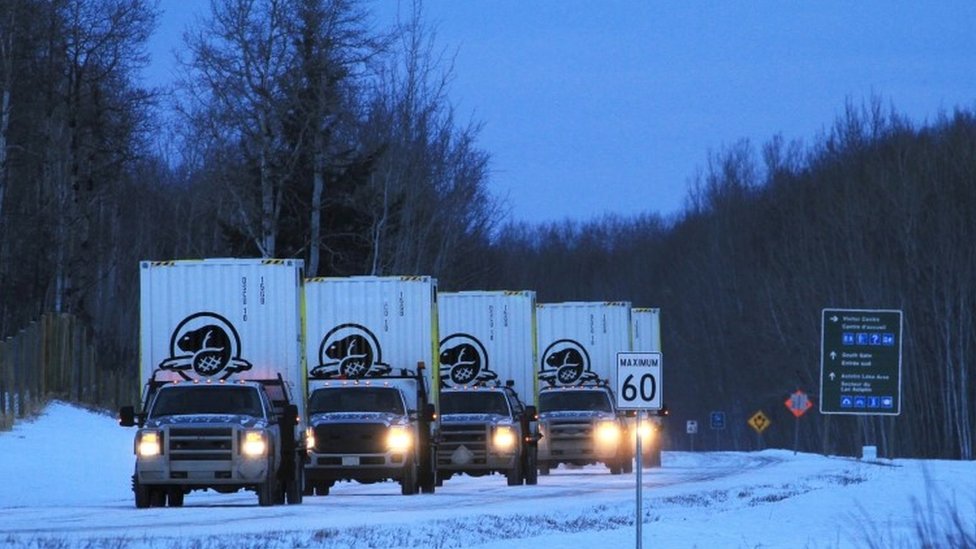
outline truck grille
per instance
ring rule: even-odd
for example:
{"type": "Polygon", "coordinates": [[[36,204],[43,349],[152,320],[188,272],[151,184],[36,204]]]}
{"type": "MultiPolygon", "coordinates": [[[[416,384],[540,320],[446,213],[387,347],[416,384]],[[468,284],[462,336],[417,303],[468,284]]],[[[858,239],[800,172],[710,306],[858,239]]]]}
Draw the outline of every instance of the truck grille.
{"type": "Polygon", "coordinates": [[[548,423],[548,428],[545,435],[548,439],[549,448],[552,455],[560,455],[577,454],[588,455],[592,453],[593,441],[593,423],[585,420],[553,420],[548,423]]]}
{"type": "Polygon", "coordinates": [[[386,442],[387,428],[384,424],[370,423],[357,423],[353,424],[321,424],[314,427],[315,443],[315,452],[320,453],[343,454],[359,454],[382,453],[386,452],[386,442]]]}
{"type": "Polygon", "coordinates": [[[437,450],[438,464],[447,465],[453,463],[453,454],[463,445],[471,454],[470,464],[486,464],[488,437],[488,426],[484,423],[454,424],[441,424],[441,439],[437,450]]]}
{"type": "Polygon", "coordinates": [[[233,459],[234,443],[234,429],[230,427],[181,427],[169,429],[166,437],[170,461],[229,461],[233,459]]]}

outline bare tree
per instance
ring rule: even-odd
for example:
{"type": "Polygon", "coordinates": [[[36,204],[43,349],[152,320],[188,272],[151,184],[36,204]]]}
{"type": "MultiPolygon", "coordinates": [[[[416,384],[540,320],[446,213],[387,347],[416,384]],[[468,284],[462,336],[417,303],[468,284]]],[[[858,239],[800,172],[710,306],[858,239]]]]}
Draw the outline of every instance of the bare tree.
{"type": "Polygon", "coordinates": [[[287,0],[213,0],[209,18],[183,34],[191,58],[183,61],[188,73],[182,84],[189,91],[191,104],[183,113],[193,119],[194,127],[206,130],[214,143],[240,146],[239,164],[243,169],[236,175],[239,179],[225,181],[228,193],[237,201],[239,226],[249,237],[260,254],[266,257],[275,256],[285,188],[294,151],[287,150],[282,131],[284,98],[283,82],[295,55],[292,39],[288,32],[290,11],[287,0]],[[249,178],[252,166],[255,176],[249,178]]]}

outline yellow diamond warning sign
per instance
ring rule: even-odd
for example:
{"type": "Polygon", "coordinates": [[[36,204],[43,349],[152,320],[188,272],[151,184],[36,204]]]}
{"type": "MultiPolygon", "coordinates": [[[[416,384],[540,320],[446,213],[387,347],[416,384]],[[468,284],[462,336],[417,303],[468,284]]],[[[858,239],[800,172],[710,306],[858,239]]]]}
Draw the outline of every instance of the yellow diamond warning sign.
{"type": "Polygon", "coordinates": [[[771,422],[767,416],[760,410],[755,413],[748,421],[748,423],[756,432],[760,434],[769,426],[771,422]]]}

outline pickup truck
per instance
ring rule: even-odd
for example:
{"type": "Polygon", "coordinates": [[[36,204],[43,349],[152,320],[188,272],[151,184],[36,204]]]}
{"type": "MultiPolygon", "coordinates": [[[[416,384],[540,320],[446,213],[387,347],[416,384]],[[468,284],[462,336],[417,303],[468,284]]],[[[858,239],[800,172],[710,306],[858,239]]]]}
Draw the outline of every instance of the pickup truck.
{"type": "Polygon", "coordinates": [[[280,378],[276,380],[213,382],[150,381],[147,385],[144,410],[137,414],[132,406],[120,408],[120,424],[127,427],[139,426],[134,443],[136,460],[132,483],[136,508],[182,506],[185,494],[193,490],[212,489],[221,493],[231,493],[244,489],[256,492],[259,505],[266,506],[287,502],[291,504],[301,503],[304,447],[296,428],[299,414],[297,407],[290,402],[284,382],[280,378]]]}

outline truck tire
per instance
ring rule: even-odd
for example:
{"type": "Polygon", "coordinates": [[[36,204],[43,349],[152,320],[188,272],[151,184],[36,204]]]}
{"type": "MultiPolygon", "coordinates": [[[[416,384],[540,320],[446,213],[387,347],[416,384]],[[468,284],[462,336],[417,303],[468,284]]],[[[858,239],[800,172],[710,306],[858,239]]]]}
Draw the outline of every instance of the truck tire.
{"type": "Polygon", "coordinates": [[[436,486],[442,486],[444,482],[450,479],[454,474],[450,472],[446,472],[438,471],[436,474],[436,486]]]}
{"type": "Polygon", "coordinates": [[[546,476],[550,475],[551,466],[548,461],[539,461],[538,465],[539,475],[546,476]]]}
{"type": "Polygon", "coordinates": [[[622,459],[622,469],[623,473],[633,473],[634,469],[634,459],[631,455],[622,459]]]}
{"type": "Polygon", "coordinates": [[[269,467],[268,472],[264,481],[258,484],[256,490],[258,498],[258,504],[263,507],[272,506],[276,503],[278,489],[276,476],[272,471],[271,467],[269,467]]]}
{"type": "Polygon", "coordinates": [[[182,507],[184,503],[184,498],[185,494],[182,488],[178,487],[171,487],[167,492],[168,505],[171,507],[182,507]]]}
{"type": "Polygon", "coordinates": [[[417,493],[418,487],[417,480],[418,472],[418,468],[415,462],[404,466],[403,474],[400,480],[401,490],[401,495],[413,495],[417,493]]]}
{"type": "Polygon", "coordinates": [[[137,509],[150,508],[151,502],[150,496],[151,494],[151,487],[141,484],[133,476],[133,486],[135,505],[137,509]]]}
{"type": "Polygon", "coordinates": [[[612,461],[607,463],[608,468],[609,467],[611,475],[620,475],[623,470],[622,460],[620,461],[612,461]]]}
{"type": "Polygon", "coordinates": [[[285,489],[286,502],[290,505],[299,504],[303,503],[303,497],[305,489],[304,468],[300,460],[296,459],[297,463],[293,476],[286,482],[285,489]]]}
{"type": "Polygon", "coordinates": [[[536,485],[538,482],[538,476],[539,472],[538,468],[537,449],[533,447],[529,449],[526,458],[526,464],[524,472],[525,485],[536,485]]]}
{"type": "Polygon", "coordinates": [[[506,472],[507,484],[509,486],[518,486],[522,484],[523,476],[523,467],[521,458],[517,458],[514,465],[506,472]]]}
{"type": "Polygon", "coordinates": [[[160,486],[153,487],[149,487],[149,495],[150,507],[165,507],[167,498],[167,488],[160,486]]]}

